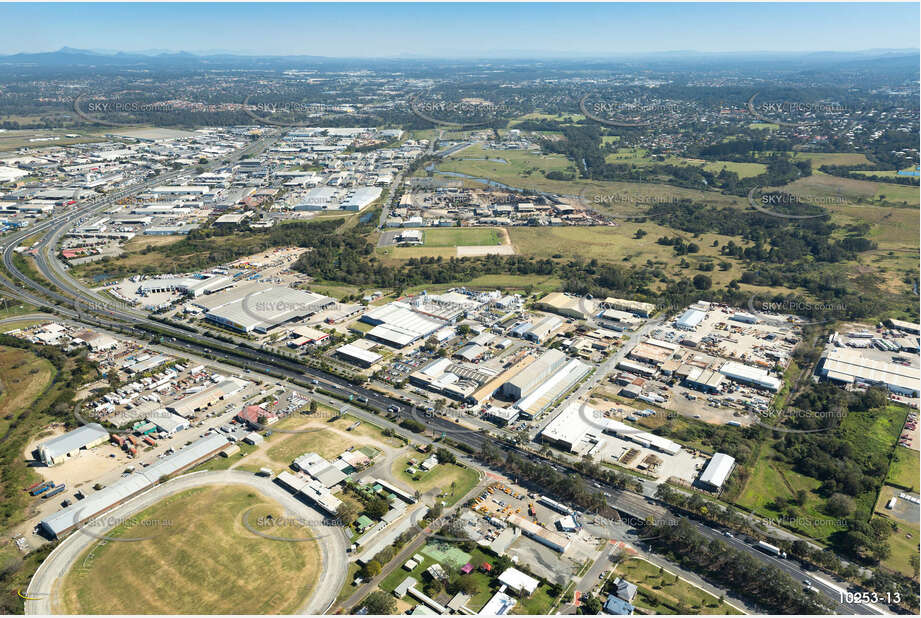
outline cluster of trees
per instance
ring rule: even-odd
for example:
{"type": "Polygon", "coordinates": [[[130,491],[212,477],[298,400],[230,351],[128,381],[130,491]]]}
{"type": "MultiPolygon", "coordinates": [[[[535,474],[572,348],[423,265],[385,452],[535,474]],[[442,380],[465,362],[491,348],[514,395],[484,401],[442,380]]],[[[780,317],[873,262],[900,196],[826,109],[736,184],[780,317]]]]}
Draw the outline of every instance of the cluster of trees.
{"type": "MultiPolygon", "coordinates": [[[[826,217],[796,220],[785,219],[757,211],[742,211],[731,208],[715,208],[686,199],[676,203],[661,203],[653,205],[648,212],[650,219],[662,225],[693,234],[715,233],[727,236],[736,236],[753,243],[751,247],[743,247],[730,240],[721,249],[721,255],[753,261],[790,264],[807,258],[821,262],[838,262],[854,259],[857,253],[874,249],[876,245],[864,237],[851,233],[840,240],[834,240],[833,236],[840,228],[826,217]]],[[[769,194],[766,208],[782,211],[785,205],[798,204],[798,214],[819,212],[814,208],[800,203],[795,196],[769,194]]],[[[684,253],[694,253],[682,239],[664,237],[657,242],[687,249],[684,253]]]]}
{"type": "MultiPolygon", "coordinates": [[[[889,467],[888,454],[878,449],[867,448],[854,440],[856,436],[846,433],[841,422],[852,413],[872,418],[883,413],[882,409],[887,403],[887,394],[880,389],[869,389],[864,393],[849,393],[828,384],[816,384],[799,395],[793,403],[794,408],[811,411],[808,415],[795,415],[790,425],[798,429],[827,429],[812,433],[787,433],[773,448],[800,473],[821,481],[819,493],[829,499],[837,493],[856,498],[868,493],[873,495],[884,480],[889,467]]],[[[865,504],[855,512],[843,512],[842,502],[839,498],[835,515],[855,515],[864,522],[869,518],[873,500],[857,502],[865,504]]]]}
{"type": "Polygon", "coordinates": [[[861,165],[852,165],[838,166],[824,165],[820,167],[821,171],[828,174],[851,179],[864,180],[911,186],[919,186],[919,178],[916,176],[886,176],[874,174],[864,174],[854,173],[857,171],[887,171],[889,168],[878,166],[869,166],[865,164],[861,165]]]}
{"type": "Polygon", "coordinates": [[[661,245],[673,247],[676,255],[685,255],[699,252],[700,248],[696,243],[689,242],[679,236],[671,237],[664,236],[657,239],[656,243],[661,245]]]}
{"type": "Polygon", "coordinates": [[[817,596],[804,590],[801,585],[781,570],[756,559],[747,553],[735,550],[718,539],[708,539],[696,531],[690,523],[682,519],[675,525],[668,523],[647,525],[644,533],[657,550],[684,567],[701,574],[722,586],[733,590],[754,605],[766,609],[769,613],[788,614],[830,614],[831,610],[820,603],[817,596]]]}

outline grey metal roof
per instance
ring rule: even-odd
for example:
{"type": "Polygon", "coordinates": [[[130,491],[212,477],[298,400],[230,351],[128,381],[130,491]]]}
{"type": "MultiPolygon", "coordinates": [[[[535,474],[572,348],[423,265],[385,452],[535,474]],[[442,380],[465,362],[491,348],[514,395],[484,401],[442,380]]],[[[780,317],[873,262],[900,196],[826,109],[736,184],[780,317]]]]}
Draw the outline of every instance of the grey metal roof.
{"type": "Polygon", "coordinates": [[[732,470],[735,463],[734,458],[724,453],[716,453],[708,463],[700,477],[700,481],[716,487],[721,487],[732,470]]]}
{"type": "Polygon", "coordinates": [[[108,509],[122,501],[158,482],[162,477],[182,469],[204,456],[221,448],[229,443],[224,436],[217,434],[209,434],[141,471],[131,474],[78,502],[46,517],[40,522],[46,530],[56,535],[108,509]]]}
{"type": "Polygon", "coordinates": [[[46,458],[54,458],[79,449],[101,438],[107,440],[109,436],[108,432],[100,425],[96,423],[90,423],[41,444],[39,448],[46,458]]]}

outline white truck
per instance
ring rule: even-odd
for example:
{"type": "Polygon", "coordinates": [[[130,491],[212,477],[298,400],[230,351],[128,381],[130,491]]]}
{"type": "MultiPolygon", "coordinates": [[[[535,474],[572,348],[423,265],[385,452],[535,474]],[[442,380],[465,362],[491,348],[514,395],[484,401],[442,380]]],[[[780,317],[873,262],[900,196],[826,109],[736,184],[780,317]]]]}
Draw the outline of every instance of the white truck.
{"type": "Polygon", "coordinates": [[[778,557],[786,559],[787,558],[787,554],[779,548],[771,544],[761,541],[756,543],[755,547],[760,550],[768,554],[778,557]]]}

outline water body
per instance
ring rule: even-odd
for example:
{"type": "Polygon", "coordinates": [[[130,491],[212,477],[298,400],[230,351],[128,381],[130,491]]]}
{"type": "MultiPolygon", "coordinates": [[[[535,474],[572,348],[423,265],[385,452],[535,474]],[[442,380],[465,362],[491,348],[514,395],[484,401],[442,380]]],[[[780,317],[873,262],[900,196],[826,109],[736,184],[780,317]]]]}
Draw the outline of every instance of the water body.
{"type": "Polygon", "coordinates": [[[494,187],[516,192],[523,192],[527,189],[513,187],[489,179],[477,177],[462,173],[441,171],[437,169],[432,162],[424,168],[427,172],[432,172],[437,175],[456,178],[462,178],[488,186],[494,187]]]}

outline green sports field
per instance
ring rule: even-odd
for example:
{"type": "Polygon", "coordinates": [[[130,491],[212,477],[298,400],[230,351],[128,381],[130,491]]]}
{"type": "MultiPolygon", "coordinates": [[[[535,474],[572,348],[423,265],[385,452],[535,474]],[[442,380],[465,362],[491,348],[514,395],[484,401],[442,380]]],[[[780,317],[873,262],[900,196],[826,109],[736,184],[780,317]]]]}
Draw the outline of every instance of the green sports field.
{"type": "Polygon", "coordinates": [[[450,227],[446,228],[426,229],[423,234],[423,247],[447,247],[494,245],[501,243],[499,233],[495,228],[468,227],[470,228],[450,227]]]}

